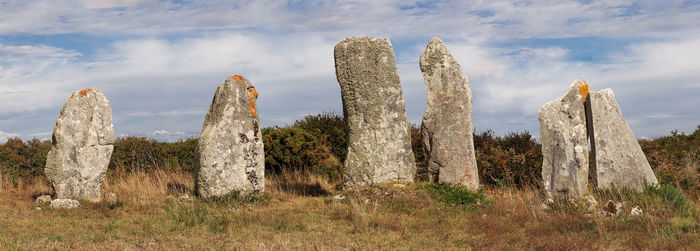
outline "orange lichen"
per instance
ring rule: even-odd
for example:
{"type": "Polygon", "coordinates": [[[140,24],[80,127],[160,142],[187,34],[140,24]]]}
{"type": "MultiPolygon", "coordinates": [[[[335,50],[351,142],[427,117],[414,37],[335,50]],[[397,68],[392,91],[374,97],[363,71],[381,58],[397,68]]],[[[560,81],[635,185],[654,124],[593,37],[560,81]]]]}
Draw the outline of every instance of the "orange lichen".
{"type": "Polygon", "coordinates": [[[581,86],[578,86],[579,92],[582,97],[582,102],[585,102],[589,92],[589,86],[587,82],[585,81],[583,81],[585,84],[581,86]]]}
{"type": "Polygon", "coordinates": [[[80,91],[79,94],[82,97],[88,96],[87,95],[90,91],[91,93],[91,89],[84,89],[80,91]]]}
{"type": "Polygon", "coordinates": [[[256,100],[258,96],[258,92],[256,91],[254,87],[249,87],[247,91],[248,91],[249,108],[253,116],[257,116],[257,113],[255,104],[255,100],[256,100]]]}
{"type": "MultiPolygon", "coordinates": [[[[87,88],[86,89],[82,89],[84,90],[79,91],[79,95],[80,97],[84,97],[87,96],[88,93],[91,92],[91,89],[87,88]]],[[[73,93],[70,97],[69,99],[71,99],[75,97],[75,93],[73,93]]]]}

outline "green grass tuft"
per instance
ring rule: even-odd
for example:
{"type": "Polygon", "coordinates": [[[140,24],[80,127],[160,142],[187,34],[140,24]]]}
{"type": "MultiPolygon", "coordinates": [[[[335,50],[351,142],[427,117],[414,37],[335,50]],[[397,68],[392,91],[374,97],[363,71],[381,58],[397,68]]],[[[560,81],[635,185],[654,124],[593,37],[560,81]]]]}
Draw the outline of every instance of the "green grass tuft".
{"type": "Polygon", "coordinates": [[[417,186],[417,189],[424,189],[435,195],[437,195],[439,200],[450,204],[463,206],[466,209],[473,209],[480,205],[490,204],[491,203],[485,196],[481,190],[473,192],[463,187],[441,183],[424,183],[417,186]]]}

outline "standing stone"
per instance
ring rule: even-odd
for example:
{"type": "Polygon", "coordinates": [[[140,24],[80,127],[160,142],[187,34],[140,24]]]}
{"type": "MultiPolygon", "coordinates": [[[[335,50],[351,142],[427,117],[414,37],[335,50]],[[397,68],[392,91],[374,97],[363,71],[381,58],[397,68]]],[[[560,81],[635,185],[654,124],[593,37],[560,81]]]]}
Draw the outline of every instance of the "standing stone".
{"type": "Polygon", "coordinates": [[[236,192],[246,194],[264,192],[264,148],[259,126],[259,120],[256,108],[256,101],[258,94],[250,81],[239,75],[236,75],[225,80],[217,89],[203,125],[197,148],[198,160],[198,173],[196,182],[198,194],[203,197],[221,196],[236,192]]]}
{"type": "Polygon", "coordinates": [[[47,156],[45,172],[56,193],[57,198],[85,199],[95,202],[101,201],[101,185],[105,176],[113,149],[114,133],[112,122],[112,112],[109,102],[100,90],[94,88],[90,88],[74,92],[65,103],[61,112],[57,119],[52,138],[52,146],[47,156]]]}
{"type": "Polygon", "coordinates": [[[598,92],[590,92],[591,103],[594,129],[596,154],[597,182],[599,188],[624,187],[630,188],[639,191],[643,191],[644,187],[648,185],[656,185],[658,182],[640,146],[631,129],[624,119],[619,106],[614,97],[612,89],[605,89],[598,92]]]}
{"type": "Polygon", "coordinates": [[[420,67],[428,90],[426,110],[422,121],[421,132],[423,139],[422,143],[425,150],[428,162],[428,170],[431,176],[431,180],[452,184],[461,185],[471,190],[478,190],[479,180],[472,133],[473,129],[472,114],[472,95],[468,79],[463,73],[461,67],[452,56],[447,48],[439,38],[432,38],[420,58],[420,67]]]}
{"type": "Polygon", "coordinates": [[[341,88],[344,115],[349,128],[348,143],[348,154],[344,167],[345,185],[349,187],[368,185],[393,181],[412,183],[416,170],[416,165],[411,146],[410,127],[406,114],[406,110],[392,46],[389,40],[366,37],[354,37],[344,39],[336,45],[334,51],[336,75],[341,88]]]}
{"type": "Polygon", "coordinates": [[[542,170],[542,175],[547,196],[561,198],[577,198],[583,196],[587,192],[588,170],[587,133],[585,119],[584,102],[588,92],[588,85],[585,81],[577,80],[571,84],[567,93],[563,96],[546,104],[539,110],[538,115],[540,126],[540,139],[542,146],[543,161],[542,170]]]}

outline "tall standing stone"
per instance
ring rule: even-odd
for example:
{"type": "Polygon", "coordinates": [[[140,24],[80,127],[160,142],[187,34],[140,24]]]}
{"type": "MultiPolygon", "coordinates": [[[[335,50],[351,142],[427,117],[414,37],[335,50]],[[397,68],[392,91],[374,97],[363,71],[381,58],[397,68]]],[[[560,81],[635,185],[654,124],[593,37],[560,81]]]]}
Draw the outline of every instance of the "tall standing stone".
{"type": "Polygon", "coordinates": [[[416,170],[416,165],[411,146],[410,127],[406,114],[406,110],[392,46],[389,40],[366,37],[353,37],[344,39],[336,45],[334,51],[336,75],[341,88],[344,115],[349,128],[348,143],[348,154],[344,167],[344,173],[345,185],[350,187],[368,185],[393,181],[412,183],[416,170]]]}
{"type": "Polygon", "coordinates": [[[197,165],[198,170],[196,182],[197,190],[201,197],[223,196],[234,192],[246,194],[255,193],[260,193],[264,191],[264,149],[256,106],[256,101],[258,94],[251,82],[238,75],[236,75],[225,80],[217,89],[204,122],[197,149],[197,165]]]}
{"type": "Polygon", "coordinates": [[[612,89],[605,89],[598,92],[590,92],[592,114],[595,139],[597,178],[598,188],[625,187],[630,188],[641,192],[645,186],[659,184],[640,146],[631,129],[624,119],[619,106],[614,97],[612,89]]]}
{"type": "Polygon", "coordinates": [[[562,197],[575,198],[581,197],[587,193],[588,171],[588,155],[587,134],[584,105],[588,92],[588,85],[585,81],[577,80],[571,84],[567,93],[563,96],[540,107],[538,114],[540,125],[540,139],[542,146],[543,161],[542,170],[542,175],[547,196],[562,198],[562,197]]]}
{"type": "Polygon", "coordinates": [[[420,58],[420,66],[428,91],[426,109],[422,122],[421,131],[423,138],[422,143],[426,153],[428,162],[428,170],[431,176],[431,180],[464,186],[472,190],[478,190],[479,180],[472,133],[473,129],[472,112],[472,94],[467,77],[463,74],[461,66],[452,56],[447,48],[439,38],[432,38],[420,58]]]}
{"type": "Polygon", "coordinates": [[[65,103],[54,128],[52,140],[52,146],[47,156],[45,172],[49,181],[52,185],[58,199],[85,199],[96,202],[101,200],[101,186],[108,167],[113,150],[114,136],[111,107],[109,102],[100,90],[94,88],[90,88],[74,92],[65,103]]]}

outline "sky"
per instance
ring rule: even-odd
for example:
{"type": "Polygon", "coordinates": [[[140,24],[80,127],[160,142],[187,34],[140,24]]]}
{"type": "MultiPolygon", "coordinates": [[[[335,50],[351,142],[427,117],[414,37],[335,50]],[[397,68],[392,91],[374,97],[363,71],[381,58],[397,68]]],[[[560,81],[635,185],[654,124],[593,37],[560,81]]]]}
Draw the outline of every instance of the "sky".
{"type": "Polygon", "coordinates": [[[670,131],[693,132],[700,123],[700,0],[633,1],[623,0],[426,1],[362,0],[355,1],[293,0],[286,1],[94,0],[0,0],[0,143],[11,137],[49,139],[63,104],[73,91],[91,87],[99,88],[110,99],[116,136],[143,136],[170,141],[199,135],[203,121],[217,86],[230,76],[240,74],[252,81],[260,95],[257,101],[262,126],[287,125],[307,115],[328,112],[342,113],[340,88],[335,77],[333,46],[345,37],[366,36],[390,39],[395,51],[409,122],[419,125],[425,109],[426,89],[418,63],[420,54],[432,37],[441,37],[468,77],[473,93],[474,126],[477,131],[492,130],[500,135],[525,131],[538,136],[537,111],[542,105],[563,95],[575,79],[587,80],[593,91],[612,88],[624,116],[638,139],[668,135],[670,131]]]}

